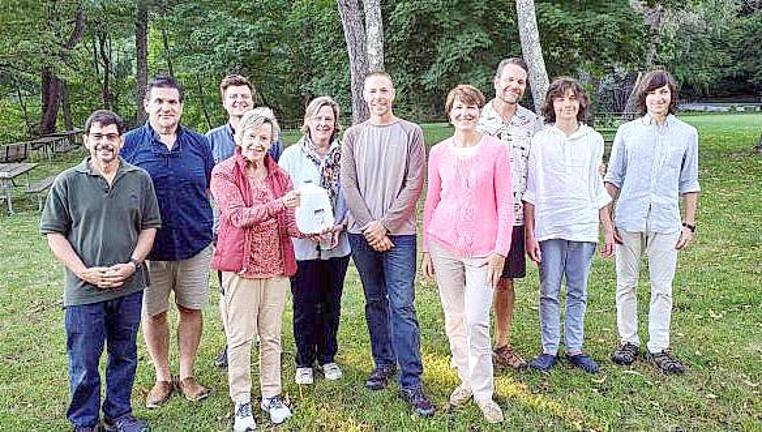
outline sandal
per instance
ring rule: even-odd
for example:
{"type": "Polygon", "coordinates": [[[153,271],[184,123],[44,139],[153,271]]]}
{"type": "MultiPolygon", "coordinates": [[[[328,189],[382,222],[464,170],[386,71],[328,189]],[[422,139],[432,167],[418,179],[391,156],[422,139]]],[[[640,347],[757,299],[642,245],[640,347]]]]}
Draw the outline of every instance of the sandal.
{"type": "Polygon", "coordinates": [[[500,365],[504,366],[508,366],[514,369],[519,370],[527,368],[527,362],[519,355],[515,352],[511,346],[505,345],[500,347],[495,348],[494,353],[495,361],[500,365]]]}
{"type": "Polygon", "coordinates": [[[685,367],[672,353],[668,348],[663,351],[656,353],[647,352],[646,356],[648,360],[664,373],[671,374],[681,374],[685,372],[685,367]]]}
{"type": "Polygon", "coordinates": [[[619,365],[629,365],[633,363],[636,359],[638,355],[639,351],[639,346],[632,343],[627,342],[618,347],[611,356],[611,360],[615,363],[619,365]]]}

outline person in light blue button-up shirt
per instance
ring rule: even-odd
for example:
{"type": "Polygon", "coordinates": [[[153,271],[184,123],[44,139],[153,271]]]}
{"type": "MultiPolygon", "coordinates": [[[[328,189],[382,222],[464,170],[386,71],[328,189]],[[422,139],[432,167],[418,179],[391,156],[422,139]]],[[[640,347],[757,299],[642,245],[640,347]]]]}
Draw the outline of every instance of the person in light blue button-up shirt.
{"type": "Polygon", "coordinates": [[[649,340],[647,346],[647,358],[665,373],[682,373],[685,366],[669,351],[669,332],[672,304],[672,282],[676,268],[678,252],[692,241],[695,229],[695,216],[700,188],[698,180],[698,134],[696,129],[674,116],[677,92],[675,83],[668,71],[656,70],[645,75],[638,88],[638,104],[644,116],[621,126],[617,132],[610,157],[609,168],[604,180],[608,191],[615,200],[615,223],[619,245],[616,252],[617,287],[616,294],[618,330],[621,344],[611,357],[616,364],[630,364],[637,358],[640,342],[637,333],[637,301],[636,290],[642,253],[648,257],[651,283],[651,295],[649,315],[649,340]],[[681,219],[679,201],[682,196],[684,203],[684,214],[681,219]]]}

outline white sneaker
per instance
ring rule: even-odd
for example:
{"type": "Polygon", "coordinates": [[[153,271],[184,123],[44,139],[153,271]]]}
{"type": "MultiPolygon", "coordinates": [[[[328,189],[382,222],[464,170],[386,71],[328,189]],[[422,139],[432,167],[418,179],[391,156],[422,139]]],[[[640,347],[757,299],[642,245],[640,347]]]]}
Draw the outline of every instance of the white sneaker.
{"type": "Polygon", "coordinates": [[[473,394],[471,390],[467,384],[462,383],[450,394],[449,401],[450,405],[455,407],[459,407],[465,404],[471,398],[473,394]]]}
{"type": "Polygon", "coordinates": [[[288,406],[285,405],[279,396],[275,396],[271,398],[263,398],[260,406],[263,411],[269,413],[271,422],[275,424],[281,424],[292,415],[292,413],[288,406]]]}
{"type": "Polygon", "coordinates": [[[325,377],[325,379],[333,381],[333,380],[337,380],[341,379],[343,375],[341,369],[336,363],[332,362],[322,365],[322,371],[325,377]]]}
{"type": "Polygon", "coordinates": [[[299,367],[296,369],[295,380],[296,384],[303,385],[311,385],[314,383],[313,372],[313,368],[307,368],[299,367]]]}
{"type": "Polygon", "coordinates": [[[256,423],[253,416],[251,402],[247,402],[243,403],[235,403],[235,414],[233,432],[247,432],[256,430],[256,423]]]}
{"type": "Polygon", "coordinates": [[[478,401],[477,403],[482,413],[485,420],[489,423],[499,423],[504,420],[504,416],[502,410],[496,402],[491,399],[478,401]]]}

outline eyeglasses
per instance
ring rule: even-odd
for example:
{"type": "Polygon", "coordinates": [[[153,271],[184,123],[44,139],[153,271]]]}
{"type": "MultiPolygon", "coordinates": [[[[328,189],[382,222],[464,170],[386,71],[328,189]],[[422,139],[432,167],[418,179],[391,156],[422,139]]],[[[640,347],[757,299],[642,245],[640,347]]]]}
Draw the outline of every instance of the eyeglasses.
{"type": "Polygon", "coordinates": [[[89,134],[89,139],[94,141],[99,142],[104,140],[108,142],[116,142],[120,137],[120,135],[115,133],[111,133],[109,134],[89,134]]]}

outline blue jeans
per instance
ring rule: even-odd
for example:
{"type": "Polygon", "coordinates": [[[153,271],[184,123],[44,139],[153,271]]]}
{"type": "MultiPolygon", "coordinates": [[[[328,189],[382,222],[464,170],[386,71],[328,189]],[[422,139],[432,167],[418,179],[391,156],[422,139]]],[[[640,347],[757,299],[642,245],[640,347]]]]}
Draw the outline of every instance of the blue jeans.
{"type": "Polygon", "coordinates": [[[418,388],[422,386],[420,377],[423,371],[420,353],[420,332],[414,304],[414,282],[416,271],[416,235],[388,236],[395,246],[388,251],[383,253],[373,250],[361,234],[348,234],[354,262],[362,281],[366,303],[365,309],[367,326],[370,334],[372,354],[376,367],[391,367],[398,363],[401,371],[399,384],[403,388],[418,388]]]}
{"type": "Polygon", "coordinates": [[[567,288],[564,335],[565,346],[567,354],[574,355],[582,352],[584,333],[584,319],[587,297],[587,282],[591,263],[596,247],[596,243],[553,239],[540,242],[542,260],[539,267],[540,277],[540,300],[539,311],[543,352],[547,354],[557,355],[560,339],[560,292],[562,280],[565,276],[567,288]]]}
{"type": "Polygon", "coordinates": [[[129,295],[115,299],[91,304],[69,306],[65,308],[65,326],[67,337],[67,351],[69,362],[69,374],[71,401],[67,411],[68,420],[76,426],[95,426],[99,421],[100,399],[100,386],[99,363],[105,342],[107,346],[108,358],[106,369],[106,396],[103,405],[103,411],[105,416],[113,419],[132,412],[130,398],[137,366],[137,346],[136,341],[141,315],[143,290],[129,295]]]}

